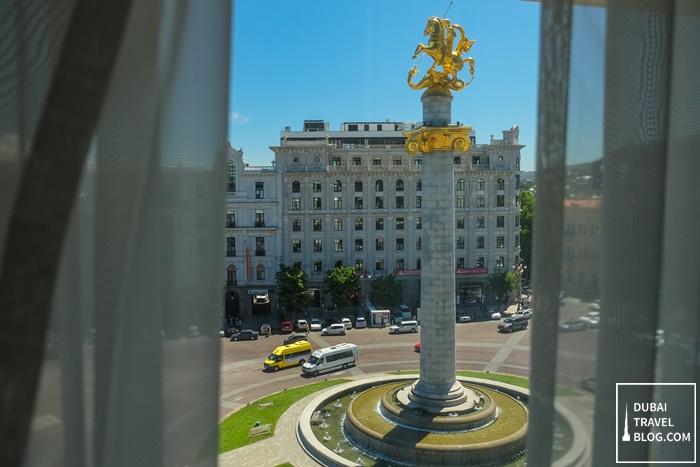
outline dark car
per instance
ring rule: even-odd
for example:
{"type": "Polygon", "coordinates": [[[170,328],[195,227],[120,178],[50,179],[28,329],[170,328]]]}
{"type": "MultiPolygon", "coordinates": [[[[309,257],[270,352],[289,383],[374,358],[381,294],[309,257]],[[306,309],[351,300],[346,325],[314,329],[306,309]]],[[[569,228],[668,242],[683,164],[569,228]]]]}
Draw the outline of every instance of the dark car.
{"type": "Polygon", "coordinates": [[[283,344],[285,345],[293,343],[298,341],[307,340],[307,336],[304,334],[292,334],[290,335],[284,339],[283,344]]]}
{"type": "Polygon", "coordinates": [[[564,332],[582,331],[588,328],[589,324],[585,321],[578,319],[573,319],[560,323],[559,327],[559,331],[564,332]]]}
{"type": "Polygon", "coordinates": [[[235,327],[225,327],[220,333],[221,338],[222,337],[229,338],[235,333],[239,333],[239,329],[235,327]]]}
{"type": "Polygon", "coordinates": [[[255,331],[248,329],[232,334],[229,341],[250,340],[258,340],[258,335],[255,331]]]}
{"type": "Polygon", "coordinates": [[[524,317],[510,317],[505,319],[500,323],[498,325],[498,330],[502,332],[513,332],[517,330],[523,330],[527,329],[528,325],[528,319],[524,317]]]}

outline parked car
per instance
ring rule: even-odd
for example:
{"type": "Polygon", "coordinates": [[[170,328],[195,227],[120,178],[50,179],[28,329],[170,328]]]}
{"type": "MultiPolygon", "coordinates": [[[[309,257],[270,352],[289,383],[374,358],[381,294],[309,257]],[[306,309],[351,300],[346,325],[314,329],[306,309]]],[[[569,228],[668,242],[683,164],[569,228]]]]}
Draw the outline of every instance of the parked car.
{"type": "Polygon", "coordinates": [[[579,318],[579,320],[583,321],[589,324],[589,327],[597,327],[600,317],[600,312],[598,311],[590,311],[584,315],[579,318]]]}
{"type": "Polygon", "coordinates": [[[288,336],[284,339],[283,344],[286,345],[296,342],[304,340],[308,340],[306,334],[297,334],[295,333],[288,336]]]}
{"type": "Polygon", "coordinates": [[[283,321],[280,325],[280,332],[285,333],[290,333],[293,331],[293,327],[292,322],[288,321],[283,321]]]}
{"type": "Polygon", "coordinates": [[[561,323],[560,322],[559,329],[560,332],[568,332],[579,331],[584,330],[588,328],[588,324],[585,321],[572,319],[561,323]]]}
{"type": "Polygon", "coordinates": [[[581,387],[592,392],[595,392],[596,388],[596,378],[595,376],[591,376],[585,378],[581,380],[581,387]]]}
{"type": "Polygon", "coordinates": [[[341,324],[331,324],[331,325],[321,330],[321,335],[325,336],[328,335],[344,335],[346,334],[346,330],[345,325],[341,324]]]}
{"type": "Polygon", "coordinates": [[[589,309],[595,311],[600,311],[600,302],[599,300],[595,300],[594,302],[589,305],[589,309]]]}
{"type": "Polygon", "coordinates": [[[516,317],[525,317],[526,319],[530,319],[532,315],[532,309],[522,309],[517,311],[511,316],[516,317]]]}
{"type": "Polygon", "coordinates": [[[389,327],[389,332],[395,334],[403,333],[412,332],[414,333],[418,331],[418,325],[417,321],[410,320],[406,320],[401,322],[401,324],[397,325],[393,325],[389,327]]]}
{"type": "Polygon", "coordinates": [[[232,334],[229,341],[252,340],[258,340],[258,335],[252,329],[247,329],[242,331],[232,334]]]}
{"type": "Polygon", "coordinates": [[[465,313],[464,313],[457,315],[457,322],[464,323],[470,322],[472,321],[472,317],[469,315],[465,313]]]}
{"type": "Polygon", "coordinates": [[[255,296],[255,303],[258,304],[266,304],[270,303],[269,295],[266,294],[262,295],[259,294],[255,296]]]}
{"type": "Polygon", "coordinates": [[[492,312],[490,312],[490,318],[493,320],[500,320],[502,316],[500,312],[496,311],[492,312]]]}
{"type": "Polygon", "coordinates": [[[498,330],[502,332],[513,332],[517,330],[523,330],[527,329],[529,323],[527,318],[522,316],[517,317],[508,317],[498,324],[498,330]]]}
{"type": "Polygon", "coordinates": [[[321,331],[323,327],[319,318],[312,318],[310,321],[310,330],[313,331],[321,331]]]}
{"type": "Polygon", "coordinates": [[[346,330],[352,329],[352,323],[350,319],[348,318],[342,318],[341,322],[345,327],[346,330]]]}
{"type": "Polygon", "coordinates": [[[414,351],[420,353],[421,345],[420,343],[416,343],[414,347],[414,351]]]}
{"type": "Polygon", "coordinates": [[[355,321],[355,327],[356,329],[367,328],[367,323],[365,318],[363,317],[357,317],[355,321]]]}
{"type": "Polygon", "coordinates": [[[259,335],[267,335],[268,333],[268,327],[271,331],[271,327],[269,323],[262,323],[259,330],[259,335]]]}
{"type": "Polygon", "coordinates": [[[295,325],[295,329],[297,332],[301,331],[305,332],[307,329],[308,324],[306,320],[304,319],[298,319],[295,325]]]}
{"type": "Polygon", "coordinates": [[[221,337],[230,338],[232,334],[239,332],[239,329],[235,327],[228,326],[226,327],[220,331],[220,335],[221,337]]]}

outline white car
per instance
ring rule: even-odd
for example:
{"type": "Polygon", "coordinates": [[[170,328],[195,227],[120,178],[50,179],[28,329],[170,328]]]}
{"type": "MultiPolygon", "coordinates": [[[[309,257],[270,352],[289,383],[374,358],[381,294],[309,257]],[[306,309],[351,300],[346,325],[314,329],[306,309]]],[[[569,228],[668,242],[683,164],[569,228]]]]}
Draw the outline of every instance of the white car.
{"type": "Polygon", "coordinates": [[[357,317],[355,323],[355,327],[356,329],[365,328],[367,327],[367,323],[364,317],[357,317]]]}
{"type": "Polygon", "coordinates": [[[320,331],[322,330],[322,326],[321,322],[319,318],[312,318],[310,322],[310,330],[313,331],[320,331]]]}
{"type": "Polygon", "coordinates": [[[523,309],[515,312],[512,316],[515,317],[524,317],[528,319],[530,319],[532,314],[532,309],[523,309]]]}
{"type": "Polygon", "coordinates": [[[322,336],[333,335],[345,335],[346,333],[346,329],[344,325],[342,324],[332,324],[326,328],[322,329],[321,334],[322,336]]]}
{"type": "Polygon", "coordinates": [[[490,313],[490,318],[493,320],[500,320],[502,316],[500,312],[496,311],[490,313]]]}
{"type": "Polygon", "coordinates": [[[590,311],[584,315],[579,318],[579,320],[588,323],[589,327],[594,328],[596,328],[598,325],[600,317],[600,312],[598,311],[590,311]]]}
{"type": "Polygon", "coordinates": [[[462,315],[458,315],[458,322],[463,323],[471,322],[472,320],[471,316],[467,314],[460,314],[462,315]]]}
{"type": "Polygon", "coordinates": [[[414,333],[418,331],[418,325],[417,321],[411,321],[403,321],[398,325],[394,325],[390,326],[389,332],[395,334],[410,332],[414,333]]]}
{"type": "Polygon", "coordinates": [[[352,329],[352,323],[350,319],[348,318],[342,318],[342,323],[345,327],[346,330],[352,329]]]}

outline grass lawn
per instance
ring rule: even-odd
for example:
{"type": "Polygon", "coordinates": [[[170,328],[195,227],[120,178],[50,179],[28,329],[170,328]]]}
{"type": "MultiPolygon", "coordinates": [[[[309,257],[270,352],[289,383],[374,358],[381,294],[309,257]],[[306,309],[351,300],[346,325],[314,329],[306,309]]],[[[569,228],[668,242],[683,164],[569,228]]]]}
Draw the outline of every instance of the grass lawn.
{"type": "Polygon", "coordinates": [[[274,436],[274,429],[281,415],[293,404],[299,400],[313,393],[329,387],[349,381],[345,378],[311,384],[306,386],[287,390],[267,396],[252,403],[234,413],[223,421],[219,427],[219,453],[227,452],[270,437],[274,436]],[[257,420],[261,425],[270,424],[270,430],[265,433],[249,437],[249,430],[254,427],[257,420]],[[272,404],[263,408],[257,408],[262,404],[272,404]]]}

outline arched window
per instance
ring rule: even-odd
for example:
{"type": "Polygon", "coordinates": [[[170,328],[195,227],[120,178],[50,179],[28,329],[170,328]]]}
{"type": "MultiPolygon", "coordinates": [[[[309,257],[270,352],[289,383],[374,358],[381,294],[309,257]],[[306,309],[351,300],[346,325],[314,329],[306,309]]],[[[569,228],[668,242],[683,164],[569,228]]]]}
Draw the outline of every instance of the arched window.
{"type": "Polygon", "coordinates": [[[383,181],[381,180],[377,180],[375,183],[375,191],[378,192],[383,192],[383,181]]]}
{"type": "Polygon", "coordinates": [[[234,161],[230,160],[228,161],[227,182],[227,192],[236,192],[236,167],[234,161]]]}
{"type": "Polygon", "coordinates": [[[292,193],[300,193],[300,187],[301,185],[299,181],[298,180],[294,180],[292,183],[292,193]]]}
{"type": "Polygon", "coordinates": [[[256,279],[259,280],[265,280],[265,266],[261,264],[256,267],[256,279]]]}
{"type": "Polygon", "coordinates": [[[342,182],[339,180],[335,180],[334,185],[334,192],[342,192],[342,182]]]}
{"type": "Polygon", "coordinates": [[[355,192],[362,192],[363,190],[363,182],[360,180],[356,180],[355,183],[355,192]]]}
{"type": "Polygon", "coordinates": [[[396,190],[397,192],[401,192],[404,191],[404,181],[401,179],[400,179],[396,181],[396,190]]]}
{"type": "Polygon", "coordinates": [[[230,264],[227,268],[227,285],[230,286],[236,285],[236,276],[237,272],[236,267],[234,264],[230,264]]]}
{"type": "Polygon", "coordinates": [[[482,191],[485,190],[485,183],[484,179],[480,178],[479,178],[476,183],[477,185],[477,189],[478,191],[482,191]]]}
{"type": "Polygon", "coordinates": [[[416,183],[416,191],[420,192],[421,190],[422,192],[422,179],[418,179],[416,183]]]}
{"type": "Polygon", "coordinates": [[[456,185],[456,189],[459,191],[464,191],[465,189],[465,180],[461,178],[459,180],[458,178],[456,185]]]}
{"type": "Polygon", "coordinates": [[[316,193],[320,193],[321,191],[321,182],[318,180],[314,180],[313,185],[313,192],[316,193]]]}
{"type": "Polygon", "coordinates": [[[505,188],[505,182],[503,178],[498,178],[497,181],[497,190],[504,190],[505,188]]]}

